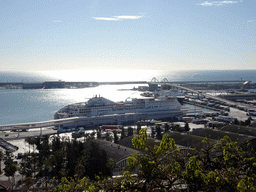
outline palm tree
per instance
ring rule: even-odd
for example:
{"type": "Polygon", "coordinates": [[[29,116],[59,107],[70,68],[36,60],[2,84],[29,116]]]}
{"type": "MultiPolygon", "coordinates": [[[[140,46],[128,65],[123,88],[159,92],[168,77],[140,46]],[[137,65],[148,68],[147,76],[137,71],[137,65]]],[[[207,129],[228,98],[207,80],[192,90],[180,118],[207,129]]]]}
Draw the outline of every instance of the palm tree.
{"type": "Polygon", "coordinates": [[[122,139],[126,137],[125,131],[123,127],[122,126],[121,139],[122,139]]]}
{"type": "Polygon", "coordinates": [[[166,122],[164,125],[165,133],[169,131],[169,126],[166,122]]]}
{"type": "Polygon", "coordinates": [[[141,129],[141,124],[138,120],[137,125],[137,134],[139,134],[139,132],[141,129]]]}
{"type": "Polygon", "coordinates": [[[18,170],[17,163],[14,162],[12,158],[14,156],[10,153],[6,152],[6,156],[5,154],[4,159],[5,169],[4,167],[5,174],[7,177],[11,177],[9,176],[13,177],[13,181],[15,182],[14,177],[15,172],[18,170]]]}
{"type": "Polygon", "coordinates": [[[114,170],[116,166],[116,161],[112,158],[110,158],[107,162],[106,166],[110,169],[111,173],[112,176],[114,170]]]}
{"type": "Polygon", "coordinates": [[[102,138],[101,133],[101,131],[99,130],[97,130],[97,139],[101,139],[102,138]]]}
{"type": "Polygon", "coordinates": [[[75,172],[78,176],[80,178],[84,175],[85,169],[85,168],[82,164],[78,164],[75,168],[75,172]]]}

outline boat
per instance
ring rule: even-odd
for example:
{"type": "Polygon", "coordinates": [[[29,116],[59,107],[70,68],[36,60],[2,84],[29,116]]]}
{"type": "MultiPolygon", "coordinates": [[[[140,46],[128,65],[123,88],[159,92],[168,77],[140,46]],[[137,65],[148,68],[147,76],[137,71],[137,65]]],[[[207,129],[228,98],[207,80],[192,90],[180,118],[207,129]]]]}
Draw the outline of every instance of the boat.
{"type": "Polygon", "coordinates": [[[68,105],[61,109],[56,112],[53,119],[59,119],[79,117],[73,123],[62,125],[70,127],[79,126],[97,126],[110,124],[115,125],[133,124],[140,120],[157,119],[162,119],[179,120],[182,118],[182,114],[181,105],[175,97],[170,97],[146,98],[131,98],[124,101],[114,102],[106,98],[102,97],[96,95],[96,96],[90,99],[86,102],[82,102],[68,105]]]}

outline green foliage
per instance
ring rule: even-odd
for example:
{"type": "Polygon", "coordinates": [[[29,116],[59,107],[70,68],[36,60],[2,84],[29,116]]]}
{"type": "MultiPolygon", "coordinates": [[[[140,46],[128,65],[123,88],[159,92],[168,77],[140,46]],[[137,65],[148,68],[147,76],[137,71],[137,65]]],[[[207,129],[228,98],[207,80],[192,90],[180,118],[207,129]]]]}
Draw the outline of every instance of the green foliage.
{"type": "Polygon", "coordinates": [[[49,178],[54,177],[57,179],[61,179],[63,176],[72,177],[77,174],[79,178],[86,176],[94,178],[95,174],[99,174],[100,172],[105,176],[110,175],[110,169],[106,167],[107,161],[107,156],[105,151],[100,149],[98,145],[94,142],[90,142],[87,146],[83,143],[75,139],[71,140],[65,137],[62,138],[54,136],[52,137],[34,138],[35,144],[39,153],[29,153],[25,154],[21,162],[20,173],[27,177],[37,176],[38,177],[45,177],[49,178]]]}
{"type": "MultiPolygon", "coordinates": [[[[145,129],[141,129],[138,136],[136,134],[132,140],[134,147],[142,151],[138,154],[133,154],[127,158],[127,168],[122,177],[113,179],[103,179],[98,177],[78,179],[79,177],[66,179],[62,180],[62,185],[57,187],[54,191],[95,191],[99,190],[108,191],[169,191],[177,189],[176,183],[187,184],[190,191],[255,191],[256,187],[256,177],[255,173],[256,167],[256,160],[255,153],[245,150],[236,142],[232,142],[229,137],[225,136],[216,143],[212,143],[208,138],[203,139],[200,147],[193,149],[186,149],[182,150],[178,149],[173,139],[167,134],[164,135],[159,145],[151,146],[150,147],[145,129]],[[137,170],[137,175],[135,178],[131,173],[137,170]]],[[[110,167],[114,167],[114,161],[109,161],[110,167]]]]}
{"type": "Polygon", "coordinates": [[[133,180],[129,171],[125,171],[124,174],[125,177],[122,179],[122,184],[121,182],[124,191],[128,191],[132,189],[134,185],[134,180],[133,180]]]}
{"type": "Polygon", "coordinates": [[[127,163],[127,168],[131,170],[135,169],[138,164],[138,161],[139,155],[134,153],[134,154],[131,155],[126,159],[127,163]]]}
{"type": "Polygon", "coordinates": [[[246,176],[245,178],[240,180],[237,186],[237,189],[241,192],[255,191],[255,177],[250,177],[246,176]]]}
{"type": "Polygon", "coordinates": [[[131,156],[127,160],[128,167],[134,169],[139,166],[139,178],[145,181],[144,186],[149,186],[149,184],[158,188],[165,188],[174,184],[174,182],[166,182],[174,178],[187,184],[188,184],[190,190],[194,191],[201,190],[208,190],[213,191],[220,190],[231,191],[247,189],[252,190],[255,188],[256,184],[255,180],[256,162],[255,154],[251,154],[255,156],[248,157],[248,153],[236,142],[232,142],[230,138],[226,136],[221,139],[216,143],[212,143],[207,137],[202,141],[202,145],[198,148],[191,150],[187,153],[188,161],[186,155],[179,150],[176,145],[174,140],[170,138],[167,134],[164,135],[159,145],[155,145],[154,148],[150,147],[147,140],[146,131],[142,129],[139,135],[134,136],[133,141],[134,148],[144,149],[144,155],[131,156]],[[157,181],[159,176],[160,178],[159,182],[157,185],[153,180],[157,181]],[[165,182],[165,187],[161,186],[161,182],[165,182]]]}
{"type": "MultiPolygon", "coordinates": [[[[78,140],[73,140],[57,137],[28,139],[37,149],[39,153],[31,153],[25,154],[21,162],[20,172],[29,178],[33,177],[33,173],[38,173],[38,176],[54,175],[57,179],[61,179],[62,183],[52,191],[97,191],[101,190],[106,191],[169,191],[174,190],[178,183],[187,184],[190,191],[255,191],[256,187],[256,159],[255,152],[246,147],[251,145],[241,145],[237,142],[233,142],[229,137],[225,136],[216,143],[207,138],[203,139],[201,145],[193,149],[179,149],[172,138],[168,134],[164,134],[160,142],[152,146],[149,141],[147,136],[146,129],[141,129],[138,135],[133,136],[132,143],[135,148],[139,149],[140,153],[130,155],[127,159],[127,165],[126,170],[120,178],[103,178],[112,174],[117,163],[112,159],[107,160],[107,156],[105,151],[101,150],[95,142],[91,142],[86,146],[78,140]],[[137,175],[131,174],[136,173],[137,175]]],[[[5,154],[4,158],[6,167],[6,173],[11,176],[16,172],[11,155],[5,154]]]]}
{"type": "Polygon", "coordinates": [[[167,134],[164,135],[162,140],[159,145],[155,145],[154,147],[150,146],[147,138],[146,129],[141,129],[139,135],[135,135],[133,139],[132,138],[132,143],[135,148],[142,149],[144,150],[144,154],[133,154],[127,158],[127,169],[132,171],[133,170],[139,169],[139,175],[140,181],[132,182],[133,188],[139,191],[150,191],[151,189],[158,188],[163,190],[172,188],[173,184],[177,179],[177,176],[181,174],[181,168],[180,164],[176,160],[169,158],[170,152],[172,149],[174,155],[179,152],[176,145],[174,140],[167,134]],[[145,182],[141,182],[142,179],[145,182]]]}
{"type": "Polygon", "coordinates": [[[54,190],[53,188],[53,192],[75,192],[73,191],[79,192],[81,191],[96,192],[100,190],[100,188],[97,184],[96,182],[92,182],[87,178],[85,177],[81,179],[78,178],[78,176],[73,177],[75,178],[68,178],[64,177],[61,179],[62,185],[58,185],[54,190]]]}
{"type": "Polygon", "coordinates": [[[26,177],[32,177],[32,173],[34,172],[33,170],[34,164],[33,166],[34,160],[33,162],[34,157],[32,157],[32,154],[28,153],[26,155],[25,153],[21,160],[20,167],[20,168],[19,172],[26,177]]]}
{"type": "Polygon", "coordinates": [[[172,140],[168,134],[165,134],[163,137],[161,142],[160,143],[160,147],[159,145],[156,149],[155,147],[156,151],[156,153],[160,153],[162,155],[166,153],[166,151],[167,153],[169,149],[173,149],[173,150],[177,149],[177,147],[173,138],[172,140]]]}
{"type": "Polygon", "coordinates": [[[112,174],[114,170],[114,169],[116,166],[116,161],[114,159],[110,158],[111,159],[108,159],[106,166],[110,169],[111,173],[112,174]]]}
{"type": "Polygon", "coordinates": [[[148,150],[147,145],[146,145],[148,140],[147,139],[146,129],[141,129],[139,133],[139,135],[135,135],[132,140],[132,143],[135,148],[148,150]]]}
{"type": "Polygon", "coordinates": [[[193,156],[189,158],[189,162],[185,164],[185,172],[183,173],[183,177],[186,182],[189,186],[192,191],[195,189],[201,189],[204,185],[206,181],[206,176],[202,171],[200,164],[201,163],[196,160],[196,156],[193,156]]]}
{"type": "Polygon", "coordinates": [[[7,177],[14,176],[15,173],[18,169],[17,165],[13,160],[12,155],[11,153],[7,153],[7,151],[4,157],[4,160],[5,168],[3,169],[5,173],[5,174],[7,177]]]}
{"type": "Polygon", "coordinates": [[[146,156],[141,156],[140,159],[140,174],[141,172],[142,176],[147,177],[145,178],[151,177],[152,172],[156,165],[156,162],[154,160],[150,161],[150,158],[146,156]]]}

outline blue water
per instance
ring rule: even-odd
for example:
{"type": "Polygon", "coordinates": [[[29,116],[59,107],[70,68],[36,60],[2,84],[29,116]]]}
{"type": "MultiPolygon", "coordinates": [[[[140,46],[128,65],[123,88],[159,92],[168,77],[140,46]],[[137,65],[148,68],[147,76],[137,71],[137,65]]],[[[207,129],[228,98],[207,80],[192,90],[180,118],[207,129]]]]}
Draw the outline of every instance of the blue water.
{"type": "MultiPolygon", "coordinates": [[[[122,101],[129,97],[137,97],[140,93],[136,91],[118,91],[118,89],[125,88],[132,88],[139,85],[109,85],[92,88],[74,89],[33,89],[29,90],[17,89],[0,89],[0,125],[19,123],[43,121],[48,120],[52,120],[55,112],[59,109],[69,104],[86,101],[86,99],[98,94],[114,101],[122,101]]],[[[238,70],[216,71],[149,71],[145,70],[143,71],[78,71],[38,72],[0,72],[0,82],[41,82],[55,80],[72,81],[150,81],[154,76],[160,81],[166,77],[169,81],[189,81],[232,80],[248,80],[256,83],[256,70],[238,70]]]]}

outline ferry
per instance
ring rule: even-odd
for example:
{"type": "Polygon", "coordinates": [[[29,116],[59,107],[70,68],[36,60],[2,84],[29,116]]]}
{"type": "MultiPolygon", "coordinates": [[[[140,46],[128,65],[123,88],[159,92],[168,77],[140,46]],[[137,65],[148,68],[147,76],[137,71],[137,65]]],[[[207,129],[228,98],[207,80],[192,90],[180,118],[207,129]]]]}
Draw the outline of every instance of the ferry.
{"type": "Polygon", "coordinates": [[[181,105],[175,97],[169,97],[147,98],[135,98],[124,101],[118,102],[114,102],[108,99],[96,95],[96,96],[90,99],[86,102],[77,103],[66,106],[55,113],[54,118],[55,119],[71,118],[78,117],[75,123],[69,124],[64,125],[67,126],[86,126],[91,125],[91,126],[111,124],[119,124],[119,125],[136,123],[136,122],[141,120],[156,119],[161,119],[180,120],[183,114],[181,105]]]}

